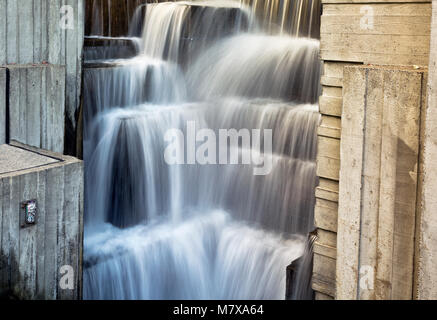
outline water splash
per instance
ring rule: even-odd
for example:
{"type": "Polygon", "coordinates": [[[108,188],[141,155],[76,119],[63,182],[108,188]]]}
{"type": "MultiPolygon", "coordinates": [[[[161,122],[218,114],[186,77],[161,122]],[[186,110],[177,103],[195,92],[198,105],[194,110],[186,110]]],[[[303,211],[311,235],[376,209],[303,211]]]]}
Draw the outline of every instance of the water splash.
{"type": "Polygon", "coordinates": [[[85,290],[83,299],[283,299],[285,290],[284,268],[293,260],[302,255],[305,243],[301,237],[285,239],[278,236],[234,221],[223,211],[201,212],[181,223],[167,222],[135,227],[128,230],[119,230],[109,226],[103,226],[102,231],[88,238],[85,247],[85,259],[88,263],[84,273],[85,290]],[[249,273],[251,277],[241,276],[249,273]]]}

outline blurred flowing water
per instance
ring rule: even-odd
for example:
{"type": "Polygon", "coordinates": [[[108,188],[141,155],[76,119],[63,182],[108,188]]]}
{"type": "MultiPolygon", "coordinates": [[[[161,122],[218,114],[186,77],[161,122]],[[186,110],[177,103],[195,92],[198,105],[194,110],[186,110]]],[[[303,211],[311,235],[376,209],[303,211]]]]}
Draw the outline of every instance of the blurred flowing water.
{"type": "MultiPolygon", "coordinates": [[[[113,42],[109,37],[94,36],[104,40],[106,45],[88,56],[92,67],[85,69],[84,100],[84,155],[86,167],[86,202],[84,264],[84,299],[284,299],[286,288],[286,267],[299,258],[302,262],[298,271],[293,277],[293,299],[310,299],[311,253],[308,249],[308,235],[313,229],[314,191],[316,184],[315,159],[317,146],[316,131],[319,119],[316,105],[319,94],[320,63],[318,59],[319,45],[317,40],[280,33],[274,34],[254,12],[260,9],[243,5],[241,1],[181,1],[138,5],[129,25],[129,34],[113,42]],[[168,130],[177,129],[189,136],[187,121],[195,123],[196,130],[211,129],[218,133],[222,129],[272,129],[272,170],[268,175],[258,176],[253,174],[254,165],[208,164],[168,165],[163,158],[167,144],[164,137],[168,130]],[[136,56],[132,58],[117,57],[111,43],[127,39],[135,42],[136,56]]],[[[254,154],[255,145],[251,144],[248,148],[238,144],[236,152],[242,157],[248,152],[254,154]]],[[[290,15],[298,15],[302,13],[288,10],[290,15]]]]}

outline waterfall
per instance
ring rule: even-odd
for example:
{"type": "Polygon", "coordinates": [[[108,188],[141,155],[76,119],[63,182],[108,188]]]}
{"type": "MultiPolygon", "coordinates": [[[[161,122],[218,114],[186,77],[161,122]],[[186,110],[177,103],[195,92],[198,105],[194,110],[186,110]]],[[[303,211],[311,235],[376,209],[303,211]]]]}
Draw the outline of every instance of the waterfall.
{"type": "Polygon", "coordinates": [[[320,77],[320,66],[318,62],[318,41],[314,40],[293,38],[286,36],[273,36],[243,34],[225,40],[215,45],[196,61],[190,70],[188,77],[192,85],[192,90],[198,98],[204,98],[222,96],[265,97],[303,102],[315,103],[320,93],[316,84],[320,77]]]}
{"type": "MultiPolygon", "coordinates": [[[[243,9],[246,13],[250,13],[251,20],[258,20],[260,28],[272,34],[288,34],[294,36],[302,37],[319,38],[320,30],[321,0],[191,0],[188,5],[197,5],[200,7],[209,7],[213,6],[223,12],[222,8],[231,7],[243,9]]],[[[166,2],[184,2],[181,0],[127,0],[123,1],[111,0],[87,0],[86,5],[87,35],[96,36],[120,36],[133,35],[140,36],[143,28],[145,9],[147,4],[154,4],[166,2]],[[117,18],[113,19],[115,13],[117,18]]],[[[240,22],[237,20],[230,20],[232,24],[240,22]]]]}
{"type": "Polygon", "coordinates": [[[239,0],[244,4],[248,6],[252,9],[252,15],[256,16],[261,22],[264,29],[271,33],[289,34],[298,37],[302,37],[319,38],[320,32],[321,0],[239,0]]]}
{"type": "Polygon", "coordinates": [[[91,63],[84,72],[84,148],[86,195],[85,204],[84,299],[284,299],[286,289],[286,267],[300,258],[302,267],[293,279],[297,291],[292,294],[293,298],[310,298],[308,278],[311,266],[308,236],[314,228],[313,210],[315,201],[318,110],[316,103],[319,93],[320,63],[318,59],[319,41],[271,33],[252,13],[252,8],[235,1],[188,1],[139,4],[132,16],[129,33],[115,41],[135,37],[139,38],[137,55],[132,58],[107,58],[105,51],[90,56],[91,63]],[[169,150],[168,134],[177,132],[182,138],[173,140],[174,148],[169,150]],[[221,160],[238,159],[252,159],[253,162],[230,164],[221,160]],[[270,166],[263,175],[253,174],[263,163],[266,168],[269,159],[270,166]],[[182,163],[168,164],[167,154],[175,155],[182,163]],[[224,143],[212,139],[222,137],[223,132],[228,133],[224,143]],[[269,148],[266,132],[271,132],[272,144],[269,148]],[[199,154],[207,159],[203,164],[196,158],[199,154]],[[211,138],[214,147],[204,148],[211,138]],[[234,145],[230,131],[237,134],[234,145]],[[265,137],[257,142],[256,133],[265,137]],[[191,157],[189,150],[194,150],[196,157],[191,157]],[[227,152],[222,159],[222,147],[227,152]]]}

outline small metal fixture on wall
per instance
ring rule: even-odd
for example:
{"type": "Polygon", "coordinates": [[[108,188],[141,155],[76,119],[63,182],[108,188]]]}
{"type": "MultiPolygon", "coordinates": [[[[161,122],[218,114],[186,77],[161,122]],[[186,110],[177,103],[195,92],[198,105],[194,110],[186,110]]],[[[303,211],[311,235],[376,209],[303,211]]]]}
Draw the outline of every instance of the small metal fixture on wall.
{"type": "Polygon", "coordinates": [[[22,215],[21,213],[22,220],[21,227],[23,228],[31,226],[36,224],[37,214],[37,200],[30,200],[21,203],[22,215]]]}

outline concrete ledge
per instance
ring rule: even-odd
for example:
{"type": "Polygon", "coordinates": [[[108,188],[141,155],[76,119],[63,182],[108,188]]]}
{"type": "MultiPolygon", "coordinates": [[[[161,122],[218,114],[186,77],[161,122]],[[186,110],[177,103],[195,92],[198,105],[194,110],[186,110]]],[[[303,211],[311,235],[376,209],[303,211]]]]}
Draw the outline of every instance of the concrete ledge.
{"type": "Polygon", "coordinates": [[[335,298],[335,276],[336,260],[326,256],[315,253],[314,255],[313,268],[312,288],[316,291],[335,298]]]}
{"type": "Polygon", "coordinates": [[[341,140],[322,136],[318,136],[318,143],[317,166],[317,175],[320,177],[339,181],[340,159],[340,141],[341,140]]]}
{"type": "Polygon", "coordinates": [[[334,298],[328,295],[318,292],[316,292],[315,295],[315,300],[334,300],[334,298]]]}
{"type": "Polygon", "coordinates": [[[85,37],[84,46],[84,61],[90,61],[112,59],[125,59],[132,58],[138,54],[137,50],[139,49],[132,39],[126,38],[116,38],[104,37],[100,38],[96,37],[85,37]]]}
{"type": "Polygon", "coordinates": [[[338,202],[328,201],[323,199],[317,198],[316,203],[314,217],[317,228],[334,232],[337,232],[338,202]]]}
{"type": "MultiPolygon", "coordinates": [[[[323,115],[327,115],[340,117],[341,115],[342,103],[342,98],[340,97],[335,97],[323,95],[320,98],[319,102],[319,106],[320,112],[323,115]]],[[[324,87],[324,91],[326,91],[326,87],[324,87]]],[[[340,90],[341,92],[341,87],[340,90]]]]}
{"type": "Polygon", "coordinates": [[[341,118],[332,116],[322,115],[320,124],[318,128],[318,135],[321,136],[333,138],[340,139],[341,133],[341,118]]]}
{"type": "Polygon", "coordinates": [[[320,178],[319,181],[319,185],[316,189],[316,198],[322,199],[334,202],[338,202],[339,196],[339,189],[338,183],[337,181],[320,178]]]}
{"type": "Polygon", "coordinates": [[[0,223],[2,227],[0,241],[0,287],[11,292],[20,299],[81,299],[82,285],[83,202],[83,163],[77,159],[59,154],[26,146],[14,141],[11,145],[0,145],[0,223]],[[27,223],[25,219],[24,202],[36,200],[37,209],[34,224],[27,223]],[[63,277],[68,270],[72,276],[67,283],[63,277]]]}

